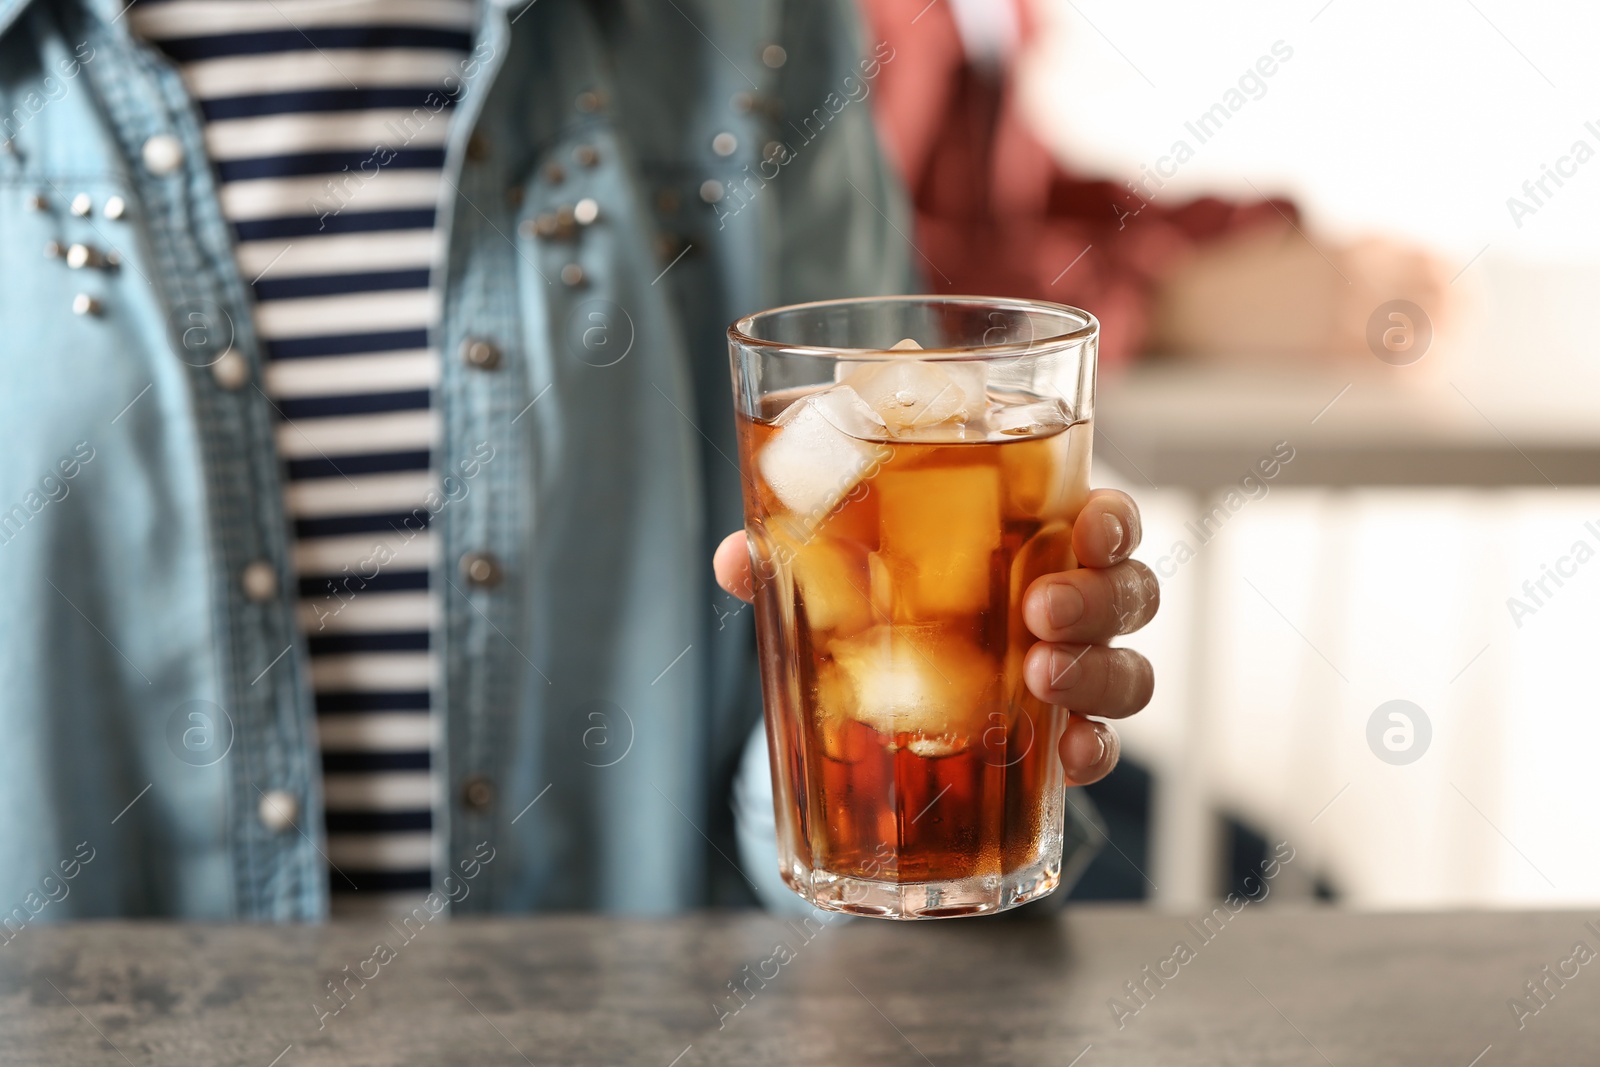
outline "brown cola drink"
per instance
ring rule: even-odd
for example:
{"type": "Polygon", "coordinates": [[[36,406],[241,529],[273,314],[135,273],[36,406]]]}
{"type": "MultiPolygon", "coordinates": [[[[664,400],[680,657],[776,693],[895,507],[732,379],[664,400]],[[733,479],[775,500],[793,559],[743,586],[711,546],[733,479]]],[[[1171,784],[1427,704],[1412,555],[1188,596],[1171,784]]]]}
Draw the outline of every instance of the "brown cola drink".
{"type": "Polygon", "coordinates": [[[1091,429],[1058,398],[997,390],[984,381],[983,367],[908,358],[903,361],[843,368],[836,384],[767,394],[756,415],[740,415],[740,445],[783,878],[819,907],[898,918],[955,916],[1001,910],[1049,892],[1059,882],[1064,780],[1057,749],[1068,711],[1033,698],[1023,682],[1022,660],[1035,641],[1021,619],[1022,594],[1040,575],[1073,567],[1071,527],[1087,495],[1091,429]]]}

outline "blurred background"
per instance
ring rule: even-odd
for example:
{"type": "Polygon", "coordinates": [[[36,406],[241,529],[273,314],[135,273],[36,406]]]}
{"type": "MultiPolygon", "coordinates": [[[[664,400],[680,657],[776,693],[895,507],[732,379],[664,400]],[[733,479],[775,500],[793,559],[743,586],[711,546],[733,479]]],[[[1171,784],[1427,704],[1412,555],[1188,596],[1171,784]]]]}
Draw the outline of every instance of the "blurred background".
{"type": "Polygon", "coordinates": [[[1360,0],[1194,6],[1167,0],[1132,6],[1101,0],[865,0],[870,33],[897,46],[874,91],[884,134],[917,202],[916,241],[931,288],[1033,295],[1088,306],[1105,324],[1095,458],[1096,482],[1134,492],[1147,516],[1141,557],[1162,575],[1164,608],[1148,631],[1128,640],[1159,665],[1155,703],[1121,728],[1128,761],[1093,790],[1112,838],[1074,895],[1145,898],[1177,908],[1215,897],[1278,840],[1298,850],[1273,892],[1367,908],[1575,906],[1600,900],[1599,703],[1592,648],[1600,626],[1600,373],[1589,326],[1600,268],[1600,108],[1587,47],[1600,29],[1596,8],[1483,0],[1411,10],[1360,0]]]}

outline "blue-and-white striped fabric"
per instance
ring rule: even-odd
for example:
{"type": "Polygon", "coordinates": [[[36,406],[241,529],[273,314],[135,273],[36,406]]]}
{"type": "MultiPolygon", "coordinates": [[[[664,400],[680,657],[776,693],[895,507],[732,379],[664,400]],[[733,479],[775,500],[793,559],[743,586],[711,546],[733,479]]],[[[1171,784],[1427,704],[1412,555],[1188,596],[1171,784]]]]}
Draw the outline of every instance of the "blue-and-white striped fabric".
{"type": "Polygon", "coordinates": [[[261,387],[281,415],[276,441],[286,469],[302,624],[308,637],[322,754],[332,898],[335,914],[407,907],[426,892],[439,861],[432,820],[442,792],[432,764],[440,724],[431,706],[437,669],[431,645],[441,606],[428,572],[437,548],[422,500],[437,483],[432,461],[441,426],[434,395],[440,361],[428,337],[436,313],[428,283],[439,253],[435,221],[454,78],[472,42],[473,0],[138,0],[129,13],[135,31],[173,59],[201,112],[225,215],[235,230],[237,264],[256,294],[256,327],[268,357],[261,387]]]}

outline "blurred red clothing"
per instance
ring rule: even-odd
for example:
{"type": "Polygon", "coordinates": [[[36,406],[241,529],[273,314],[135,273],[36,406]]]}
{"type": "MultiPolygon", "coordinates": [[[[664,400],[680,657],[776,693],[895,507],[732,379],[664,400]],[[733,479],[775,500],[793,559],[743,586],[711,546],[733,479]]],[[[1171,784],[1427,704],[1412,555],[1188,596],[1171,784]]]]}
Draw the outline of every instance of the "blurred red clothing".
{"type": "MultiPolygon", "coordinates": [[[[1165,271],[1201,243],[1249,226],[1296,215],[1293,206],[1283,201],[1236,203],[1209,197],[1171,205],[1146,200],[1122,183],[1079,176],[1056,160],[1030,131],[1016,104],[1011,55],[989,64],[971,61],[950,0],[861,0],[870,31],[895,49],[874,86],[875,111],[888,151],[908,186],[916,212],[915,242],[927,281],[936,291],[1048,299],[1081,306],[1096,315],[1102,324],[1101,359],[1106,366],[1121,363],[1139,351],[1148,330],[1154,291],[1165,271]]],[[[1032,32],[1026,4],[1017,4],[1015,24],[1024,43],[1032,32]]],[[[1015,0],[992,0],[991,7],[1015,0]]]]}

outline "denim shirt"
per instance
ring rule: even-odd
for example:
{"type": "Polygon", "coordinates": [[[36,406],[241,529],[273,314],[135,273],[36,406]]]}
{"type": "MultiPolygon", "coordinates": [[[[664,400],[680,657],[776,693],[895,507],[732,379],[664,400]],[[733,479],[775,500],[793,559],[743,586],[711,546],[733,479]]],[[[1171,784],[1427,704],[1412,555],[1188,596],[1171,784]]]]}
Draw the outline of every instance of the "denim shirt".
{"type": "MultiPolygon", "coordinates": [[[[908,290],[915,280],[905,207],[876,144],[866,96],[891,50],[859,40],[848,0],[545,0],[482,8],[472,53],[443,88],[456,97],[439,213],[446,259],[435,275],[444,434],[435,463],[445,482],[428,509],[445,546],[435,583],[444,590],[437,825],[450,860],[473,874],[448,893],[456,912],[579,908],[650,914],[747,899],[776,872],[769,837],[736,830],[730,797],[743,797],[754,826],[771,819],[767,782],[733,783],[760,712],[749,612],[715,588],[708,563],[716,540],[742,523],[724,328],[735,316],[783,302],[908,290]],[[600,204],[599,222],[570,233],[530,224],[584,197],[600,204]],[[489,552],[501,576],[491,587],[466,582],[457,561],[489,552]]],[[[119,0],[0,0],[0,626],[0,915],[31,921],[113,915],[298,921],[326,915],[327,889],[315,724],[269,401],[259,387],[263,357],[193,106],[173,66],[130,34],[119,0]]],[[[749,778],[766,777],[758,756],[743,760],[749,778]]]]}

